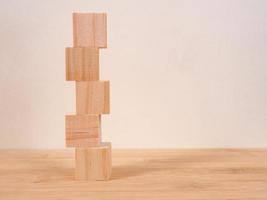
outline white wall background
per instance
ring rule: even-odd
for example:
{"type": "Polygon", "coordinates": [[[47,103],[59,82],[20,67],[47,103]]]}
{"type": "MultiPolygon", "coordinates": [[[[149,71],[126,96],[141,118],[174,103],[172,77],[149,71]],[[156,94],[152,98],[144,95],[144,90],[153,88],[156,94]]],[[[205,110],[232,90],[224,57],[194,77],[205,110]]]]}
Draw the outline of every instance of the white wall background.
{"type": "Polygon", "coordinates": [[[144,0],[114,0],[108,1],[92,0],[88,1],[76,0],[0,0],[0,144],[0,148],[64,148],[64,115],[74,113],[75,103],[74,82],[65,82],[64,48],[72,45],[72,20],[71,15],[72,11],[91,12],[108,12],[108,49],[101,50],[101,79],[111,80],[111,115],[103,116],[103,130],[104,140],[113,142],[113,147],[124,148],[145,148],[224,147],[267,147],[267,1],[251,0],[203,0],[199,1],[181,0],[166,1],[144,0]]]}

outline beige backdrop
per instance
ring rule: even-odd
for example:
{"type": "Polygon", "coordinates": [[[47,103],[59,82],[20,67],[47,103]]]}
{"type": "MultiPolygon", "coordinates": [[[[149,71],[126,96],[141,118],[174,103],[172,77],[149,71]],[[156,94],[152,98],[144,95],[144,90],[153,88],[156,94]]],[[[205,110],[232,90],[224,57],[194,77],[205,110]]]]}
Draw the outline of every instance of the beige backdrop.
{"type": "Polygon", "coordinates": [[[0,134],[0,148],[64,148],[64,115],[74,112],[75,101],[74,82],[65,82],[64,48],[72,45],[72,20],[71,15],[72,11],[91,12],[108,12],[108,49],[101,50],[101,79],[111,81],[111,115],[103,116],[103,136],[106,141],[112,141],[114,147],[124,148],[219,147],[267,147],[267,1],[221,0],[150,1],[124,0],[119,1],[45,0],[0,0],[0,7],[0,114],[1,129],[0,134]]]}

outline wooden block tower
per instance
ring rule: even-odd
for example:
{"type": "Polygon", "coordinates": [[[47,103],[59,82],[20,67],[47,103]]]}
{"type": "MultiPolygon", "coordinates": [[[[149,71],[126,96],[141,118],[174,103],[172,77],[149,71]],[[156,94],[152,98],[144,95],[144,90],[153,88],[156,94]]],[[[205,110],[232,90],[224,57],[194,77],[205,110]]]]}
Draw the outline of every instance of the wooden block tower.
{"type": "Polygon", "coordinates": [[[111,143],[103,143],[101,140],[101,114],[109,114],[109,81],[99,81],[99,48],[107,48],[107,17],[105,13],[73,13],[73,47],[66,48],[66,81],[75,81],[76,87],[76,115],[67,115],[65,119],[66,127],[66,147],[75,147],[75,177],[79,180],[109,180],[111,173],[111,143]]]}

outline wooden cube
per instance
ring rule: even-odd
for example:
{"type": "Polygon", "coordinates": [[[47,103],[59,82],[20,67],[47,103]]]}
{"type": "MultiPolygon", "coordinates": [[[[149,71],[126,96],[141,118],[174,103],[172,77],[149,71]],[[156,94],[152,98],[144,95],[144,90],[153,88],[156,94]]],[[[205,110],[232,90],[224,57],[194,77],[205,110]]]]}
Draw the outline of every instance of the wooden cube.
{"type": "Polygon", "coordinates": [[[106,48],[107,46],[107,20],[106,13],[73,13],[73,43],[75,47],[89,47],[106,48]]]}
{"type": "Polygon", "coordinates": [[[99,50],[98,48],[94,48],[84,47],[85,48],[78,47],[72,48],[68,47],[65,52],[66,60],[66,80],[69,81],[86,81],[99,80],[99,50]]]}
{"type": "Polygon", "coordinates": [[[78,81],[80,82],[76,82],[76,110],[77,114],[108,114],[110,110],[109,107],[109,81],[78,81]]]}
{"type": "Polygon", "coordinates": [[[83,148],[76,148],[75,151],[75,161],[76,165],[75,170],[75,175],[76,179],[81,180],[107,180],[109,179],[111,175],[112,169],[111,164],[112,166],[111,149],[111,143],[102,143],[101,145],[97,147],[83,148]]]}
{"type": "Polygon", "coordinates": [[[66,146],[69,147],[86,147],[95,146],[99,145],[101,141],[100,134],[100,116],[98,115],[67,115],[65,119],[66,127],[66,146]]]}

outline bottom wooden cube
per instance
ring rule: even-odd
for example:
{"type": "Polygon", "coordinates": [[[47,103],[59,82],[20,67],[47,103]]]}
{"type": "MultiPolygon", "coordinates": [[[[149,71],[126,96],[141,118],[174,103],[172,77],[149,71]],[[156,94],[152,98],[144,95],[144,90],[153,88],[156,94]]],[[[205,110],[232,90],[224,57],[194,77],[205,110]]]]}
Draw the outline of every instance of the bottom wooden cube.
{"type": "Polygon", "coordinates": [[[112,169],[111,148],[111,143],[101,143],[100,146],[95,147],[81,148],[76,148],[75,151],[75,176],[77,180],[107,180],[110,178],[112,169]]]}

